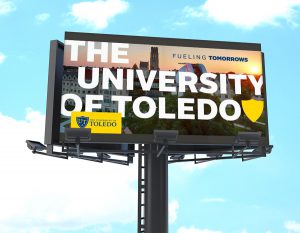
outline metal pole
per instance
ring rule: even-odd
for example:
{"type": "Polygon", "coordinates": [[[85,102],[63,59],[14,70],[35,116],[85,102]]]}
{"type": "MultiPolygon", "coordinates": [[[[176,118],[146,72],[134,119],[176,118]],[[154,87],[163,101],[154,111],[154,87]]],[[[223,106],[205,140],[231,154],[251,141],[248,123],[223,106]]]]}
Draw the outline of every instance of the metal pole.
{"type": "Polygon", "coordinates": [[[145,153],[144,151],[145,147],[142,143],[142,145],[139,145],[139,149],[140,153],[139,152],[138,167],[138,229],[137,233],[145,233],[145,195],[146,191],[145,178],[145,168],[146,170],[145,163],[145,153]]]}
{"type": "Polygon", "coordinates": [[[150,152],[145,155],[145,165],[146,169],[145,180],[146,188],[145,199],[145,233],[168,233],[168,159],[167,155],[163,153],[157,158],[158,148],[156,144],[151,144],[146,146],[145,150],[150,152]]]}

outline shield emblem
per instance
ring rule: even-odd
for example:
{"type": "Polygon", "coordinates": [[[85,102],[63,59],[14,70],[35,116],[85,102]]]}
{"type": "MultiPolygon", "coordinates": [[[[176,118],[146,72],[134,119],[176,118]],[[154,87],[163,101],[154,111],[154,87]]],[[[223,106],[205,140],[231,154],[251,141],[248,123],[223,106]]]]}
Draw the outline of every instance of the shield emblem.
{"type": "Polygon", "coordinates": [[[242,100],[242,107],[246,115],[252,122],[256,122],[259,118],[261,115],[263,111],[264,105],[264,101],[260,100],[250,99],[252,100],[242,100]]]}
{"type": "Polygon", "coordinates": [[[81,116],[77,117],[76,116],[76,121],[79,127],[82,128],[86,128],[84,127],[88,124],[89,118],[90,117],[81,116]]]}

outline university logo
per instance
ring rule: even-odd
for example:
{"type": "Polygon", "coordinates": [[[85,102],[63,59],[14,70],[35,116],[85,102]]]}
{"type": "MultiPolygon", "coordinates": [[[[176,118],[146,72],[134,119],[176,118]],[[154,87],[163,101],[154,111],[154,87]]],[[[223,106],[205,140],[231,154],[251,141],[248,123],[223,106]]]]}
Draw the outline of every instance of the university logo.
{"type": "Polygon", "coordinates": [[[121,134],[122,132],[122,115],[121,113],[111,112],[74,112],[74,110],[71,114],[71,128],[90,128],[92,134],[121,134]]]}
{"type": "Polygon", "coordinates": [[[242,100],[242,106],[244,111],[246,115],[252,122],[256,122],[259,118],[261,115],[263,111],[264,105],[264,101],[254,100],[256,99],[252,99],[248,100],[242,100]]]}
{"type": "Polygon", "coordinates": [[[85,128],[89,121],[89,117],[82,116],[78,116],[77,118],[76,116],[76,121],[79,127],[81,128],[85,128]]]}

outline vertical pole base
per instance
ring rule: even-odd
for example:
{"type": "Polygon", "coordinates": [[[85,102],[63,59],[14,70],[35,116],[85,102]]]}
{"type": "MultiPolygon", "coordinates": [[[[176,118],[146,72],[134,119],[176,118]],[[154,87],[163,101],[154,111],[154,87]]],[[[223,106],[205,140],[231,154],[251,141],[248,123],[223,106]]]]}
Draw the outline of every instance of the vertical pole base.
{"type": "Polygon", "coordinates": [[[150,151],[145,155],[145,177],[146,191],[145,196],[146,200],[145,205],[145,233],[168,233],[168,156],[163,153],[158,157],[157,156],[158,148],[156,144],[147,145],[146,151],[150,151]]]}

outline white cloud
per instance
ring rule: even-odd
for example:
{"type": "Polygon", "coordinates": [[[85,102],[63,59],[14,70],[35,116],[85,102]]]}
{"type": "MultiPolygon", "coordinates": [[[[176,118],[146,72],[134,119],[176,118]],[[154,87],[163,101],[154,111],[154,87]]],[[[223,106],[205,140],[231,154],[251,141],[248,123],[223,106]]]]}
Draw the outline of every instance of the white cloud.
{"type": "Polygon", "coordinates": [[[112,232],[112,228],[111,225],[106,225],[100,228],[101,233],[102,232],[112,232]]]}
{"type": "Polygon", "coordinates": [[[185,17],[200,17],[204,16],[204,14],[201,10],[201,7],[196,7],[186,6],[184,7],[182,12],[185,17]]]}
{"type": "Polygon", "coordinates": [[[179,202],[176,200],[174,200],[170,202],[169,205],[169,224],[171,224],[175,222],[177,218],[177,212],[179,208],[179,202]]]}
{"type": "Polygon", "coordinates": [[[289,231],[287,232],[300,232],[300,223],[299,223],[295,221],[288,221],[284,223],[285,228],[289,231]]]}
{"type": "Polygon", "coordinates": [[[198,229],[192,226],[193,227],[186,228],[188,227],[180,227],[177,232],[178,233],[222,233],[221,231],[217,231],[206,229],[198,229]]]}
{"type": "Polygon", "coordinates": [[[0,64],[3,63],[6,58],[6,56],[2,53],[0,51],[0,64]]]}
{"type": "Polygon", "coordinates": [[[197,8],[189,6],[187,6],[183,9],[183,13],[186,14],[186,17],[205,17],[214,21],[222,23],[228,23],[240,28],[251,29],[255,27],[263,24],[274,25],[278,25],[282,20],[285,21],[293,26],[297,26],[296,17],[300,7],[300,0],[263,0],[265,1],[257,0],[249,0],[245,1],[235,0],[229,0],[225,1],[221,0],[206,0],[203,5],[197,8]]]}
{"type": "Polygon", "coordinates": [[[101,224],[105,225],[116,222],[125,223],[136,221],[136,205],[137,191],[134,185],[137,175],[136,165],[130,166],[124,166],[105,163],[102,164],[74,159],[65,160],[32,154],[26,147],[25,139],[39,140],[43,141],[45,116],[28,108],[25,120],[18,120],[0,113],[0,127],[1,131],[0,138],[0,204],[1,208],[0,215],[0,225],[1,233],[26,233],[43,233],[50,229],[78,229],[84,227],[101,224]]]}
{"type": "Polygon", "coordinates": [[[128,9],[129,5],[127,1],[121,0],[95,0],[97,1],[81,2],[73,4],[70,14],[74,17],[76,23],[89,26],[96,29],[103,29],[107,27],[109,21],[117,15],[123,13],[128,9]]]}
{"type": "Polygon", "coordinates": [[[145,35],[149,32],[148,31],[147,27],[141,27],[137,32],[138,35],[145,35]]]}
{"type": "Polygon", "coordinates": [[[187,22],[185,21],[176,21],[172,24],[175,26],[182,27],[187,25],[187,22]]]}
{"type": "Polygon", "coordinates": [[[199,200],[204,203],[224,203],[225,201],[225,199],[221,198],[206,198],[199,200]]]}
{"type": "Polygon", "coordinates": [[[37,15],[36,14],[35,18],[38,23],[41,23],[47,21],[49,19],[50,15],[49,13],[41,13],[37,15]]]}
{"type": "Polygon", "coordinates": [[[16,10],[16,8],[12,1],[8,0],[0,0],[0,15],[7,15],[15,10],[16,10]]]}

